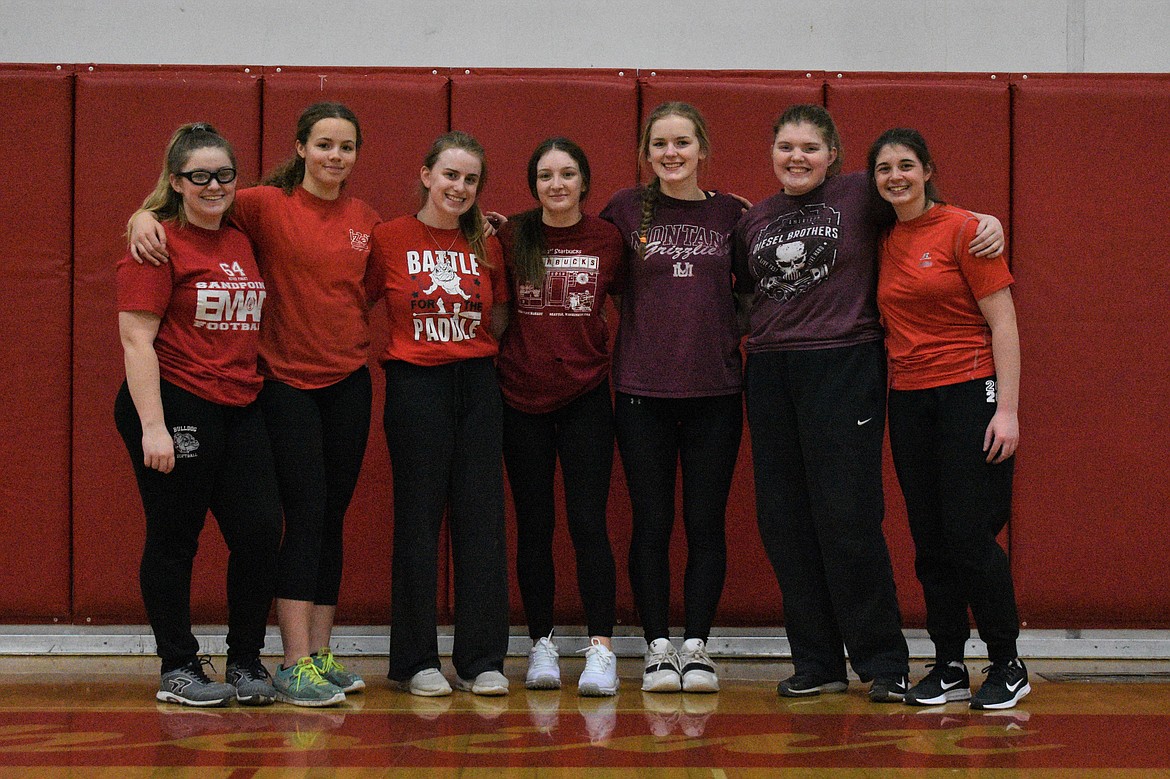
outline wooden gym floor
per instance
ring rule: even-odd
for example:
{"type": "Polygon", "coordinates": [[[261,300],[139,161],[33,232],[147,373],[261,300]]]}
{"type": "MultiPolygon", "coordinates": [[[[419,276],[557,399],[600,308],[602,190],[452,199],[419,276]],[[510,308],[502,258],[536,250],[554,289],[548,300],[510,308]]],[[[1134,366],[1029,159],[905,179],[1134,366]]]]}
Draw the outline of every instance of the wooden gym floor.
{"type": "MultiPolygon", "coordinates": [[[[639,659],[621,659],[622,691],[613,699],[579,699],[574,685],[582,660],[562,657],[563,690],[534,692],[523,689],[524,659],[508,658],[511,695],[493,699],[457,692],[448,698],[424,699],[388,688],[382,656],[344,659],[367,679],[368,688],[337,708],[312,710],[279,704],[263,708],[196,709],[156,703],[157,661],[151,657],[0,657],[0,776],[233,777],[517,776],[522,777],[758,777],[776,775],[846,777],[944,776],[1025,777],[1108,776],[1113,779],[1170,775],[1170,662],[1029,660],[1032,694],[1013,710],[977,713],[958,703],[929,708],[870,703],[856,679],[847,693],[793,701],[775,695],[775,680],[792,672],[789,663],[751,660],[719,661],[723,691],[714,695],[641,693],[639,659]]],[[[973,686],[982,681],[978,659],[971,664],[973,686]]],[[[223,657],[214,663],[222,675],[223,657]]],[[[915,680],[924,672],[916,662],[915,680]]]]}

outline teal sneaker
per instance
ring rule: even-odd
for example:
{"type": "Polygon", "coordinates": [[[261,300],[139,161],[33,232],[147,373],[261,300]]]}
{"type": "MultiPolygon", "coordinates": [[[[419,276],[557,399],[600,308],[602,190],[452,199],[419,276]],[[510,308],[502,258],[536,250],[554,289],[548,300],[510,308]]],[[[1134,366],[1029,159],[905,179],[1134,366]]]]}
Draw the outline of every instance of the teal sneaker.
{"type": "Polygon", "coordinates": [[[365,681],[356,673],[348,670],[339,662],[335,658],[329,647],[322,647],[313,657],[313,662],[321,675],[328,681],[341,689],[346,693],[357,692],[365,689],[365,681]]]}
{"type": "Polygon", "coordinates": [[[346,698],[343,690],[322,677],[311,657],[302,657],[291,667],[278,666],[273,682],[276,692],[277,700],[299,706],[310,707],[323,707],[343,702],[346,698]]]}

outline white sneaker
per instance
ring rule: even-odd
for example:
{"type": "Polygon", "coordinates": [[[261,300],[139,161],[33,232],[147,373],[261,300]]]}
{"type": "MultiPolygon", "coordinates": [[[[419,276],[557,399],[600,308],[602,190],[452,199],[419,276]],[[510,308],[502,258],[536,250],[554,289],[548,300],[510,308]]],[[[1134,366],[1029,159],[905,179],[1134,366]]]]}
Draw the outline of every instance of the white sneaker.
{"type": "Polygon", "coordinates": [[[452,688],[438,668],[428,668],[414,674],[405,686],[411,694],[424,697],[440,697],[452,694],[452,688]]]}
{"type": "Polygon", "coordinates": [[[540,689],[552,690],[561,688],[559,668],[559,651],[556,645],[552,642],[550,633],[549,637],[542,637],[535,642],[529,652],[529,662],[525,684],[526,688],[535,690],[540,689]]]}
{"type": "Polygon", "coordinates": [[[500,696],[507,695],[509,690],[509,682],[506,676],[499,671],[489,670],[480,673],[472,680],[465,679],[458,675],[456,679],[456,688],[462,691],[468,691],[481,696],[500,696]]]}
{"type": "Polygon", "coordinates": [[[645,657],[645,668],[643,678],[642,690],[649,692],[677,692],[681,690],[681,684],[679,656],[673,645],[668,638],[659,638],[654,640],[649,644],[645,657]]]}
{"type": "Polygon", "coordinates": [[[588,697],[611,696],[617,694],[620,683],[617,674],[617,662],[616,655],[596,638],[592,638],[590,647],[585,649],[585,666],[578,683],[578,695],[588,697]]]}
{"type": "Polygon", "coordinates": [[[710,693],[719,691],[719,684],[714,665],[706,650],[704,640],[695,638],[685,640],[679,661],[681,666],[682,688],[684,692],[710,693]]]}

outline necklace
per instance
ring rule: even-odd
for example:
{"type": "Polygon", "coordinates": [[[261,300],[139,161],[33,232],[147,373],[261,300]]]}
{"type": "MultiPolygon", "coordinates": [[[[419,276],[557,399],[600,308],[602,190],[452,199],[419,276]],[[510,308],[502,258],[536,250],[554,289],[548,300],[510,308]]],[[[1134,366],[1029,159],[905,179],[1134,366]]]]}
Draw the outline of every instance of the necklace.
{"type": "Polygon", "coordinates": [[[428,225],[420,220],[432,241],[439,250],[445,253],[449,253],[461,235],[461,231],[457,230],[455,236],[449,245],[444,249],[431,231],[428,225]]]}

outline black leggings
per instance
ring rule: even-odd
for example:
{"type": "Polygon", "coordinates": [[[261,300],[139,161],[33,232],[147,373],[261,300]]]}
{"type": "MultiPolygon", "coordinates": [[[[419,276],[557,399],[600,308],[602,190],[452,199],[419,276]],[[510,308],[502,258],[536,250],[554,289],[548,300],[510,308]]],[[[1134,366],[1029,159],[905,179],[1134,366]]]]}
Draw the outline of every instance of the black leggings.
{"type": "Polygon", "coordinates": [[[504,456],[517,516],[517,575],[531,638],[535,640],[553,630],[555,581],[553,539],[556,516],[554,489],[556,465],[559,456],[563,478],[567,523],[575,552],[578,587],[590,636],[612,636],[615,606],[615,563],[607,532],[606,514],[614,452],[613,412],[608,381],[556,410],[535,415],[504,405],[504,456]]]}
{"type": "Polygon", "coordinates": [[[275,579],[277,549],[280,536],[280,509],[271,454],[259,404],[235,407],[212,403],[163,380],[159,383],[166,423],[175,441],[176,465],[169,475],[144,466],[140,420],[125,382],[115,401],[115,421],[131,459],[145,511],[146,537],[139,575],[142,595],[165,673],[196,657],[200,647],[191,630],[190,599],[193,563],[208,509],[213,513],[229,550],[227,577],[229,660],[258,656],[262,648],[275,579]]]}
{"type": "Polygon", "coordinates": [[[633,527],[629,564],[630,580],[647,642],[669,636],[670,567],[669,551],[675,516],[675,484],[681,460],[683,495],[683,519],[688,549],[684,581],[685,638],[707,639],[723,588],[726,570],[725,516],[727,503],[744,425],[741,394],[679,399],[636,396],[618,392],[615,399],[615,429],[631,500],[633,527]]]}
{"type": "Polygon", "coordinates": [[[284,513],[285,531],[279,559],[277,597],[323,605],[336,605],[342,576],[343,550],[343,520],[357,483],[369,434],[372,395],[369,371],[365,365],[341,381],[320,389],[302,390],[276,380],[266,380],[260,397],[272,447],[284,513]]]}

